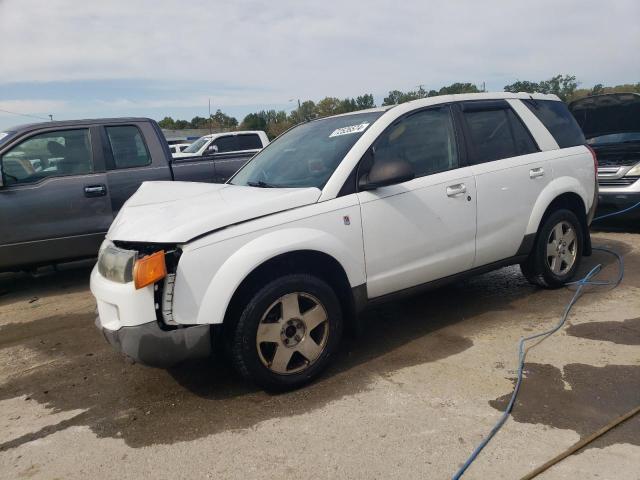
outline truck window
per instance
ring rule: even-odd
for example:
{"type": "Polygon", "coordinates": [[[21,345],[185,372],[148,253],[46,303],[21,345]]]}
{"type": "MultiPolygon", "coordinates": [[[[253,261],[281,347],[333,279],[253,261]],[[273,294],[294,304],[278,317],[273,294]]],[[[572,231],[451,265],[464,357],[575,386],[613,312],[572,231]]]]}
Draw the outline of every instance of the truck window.
{"type": "Polygon", "coordinates": [[[237,148],[236,136],[224,136],[216,139],[212,144],[218,146],[218,153],[232,152],[241,149],[237,148]]]}
{"type": "Polygon", "coordinates": [[[237,136],[237,150],[256,150],[262,148],[262,142],[257,134],[242,134],[237,136]]]}
{"type": "Polygon", "coordinates": [[[42,133],[29,138],[10,150],[2,156],[2,172],[5,185],[33,183],[48,177],[53,177],[88,174],[93,172],[90,137],[88,129],[75,129],[42,133]]]}
{"type": "Polygon", "coordinates": [[[463,113],[475,152],[474,163],[482,163],[537,152],[538,148],[525,126],[511,109],[502,109],[469,111],[463,113]]]}
{"type": "Polygon", "coordinates": [[[437,108],[417,112],[388,127],[375,143],[375,155],[374,159],[375,163],[403,159],[412,165],[416,178],[458,168],[459,164],[456,140],[453,122],[449,108],[437,108]]]}
{"type": "Polygon", "coordinates": [[[577,122],[564,103],[560,101],[546,100],[523,100],[523,103],[530,109],[549,131],[556,141],[561,149],[585,144],[586,142],[583,132],[577,122]]]}
{"type": "Polygon", "coordinates": [[[141,133],[137,126],[128,125],[126,126],[108,126],[106,129],[112,152],[114,164],[112,168],[121,169],[146,166],[151,164],[151,159],[141,133]]]}

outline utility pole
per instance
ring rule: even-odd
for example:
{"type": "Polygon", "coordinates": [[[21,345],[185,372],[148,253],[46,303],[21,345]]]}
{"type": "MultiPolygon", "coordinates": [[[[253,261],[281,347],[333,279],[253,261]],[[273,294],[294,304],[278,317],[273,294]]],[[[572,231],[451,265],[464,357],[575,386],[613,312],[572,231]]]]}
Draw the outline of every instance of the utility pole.
{"type": "Polygon", "coordinates": [[[209,126],[210,134],[212,134],[212,126],[211,107],[211,100],[209,97],[208,102],[208,112],[209,118],[208,116],[209,122],[209,126]]]}

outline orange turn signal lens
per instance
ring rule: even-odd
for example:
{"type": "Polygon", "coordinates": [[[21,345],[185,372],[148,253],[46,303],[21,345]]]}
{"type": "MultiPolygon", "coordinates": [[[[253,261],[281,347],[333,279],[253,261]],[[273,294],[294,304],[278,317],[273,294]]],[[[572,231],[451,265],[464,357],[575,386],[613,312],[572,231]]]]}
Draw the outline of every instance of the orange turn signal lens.
{"type": "Polygon", "coordinates": [[[136,289],[140,289],[156,282],[164,278],[167,274],[165,260],[165,255],[163,250],[162,250],[136,260],[133,271],[134,283],[136,289]]]}

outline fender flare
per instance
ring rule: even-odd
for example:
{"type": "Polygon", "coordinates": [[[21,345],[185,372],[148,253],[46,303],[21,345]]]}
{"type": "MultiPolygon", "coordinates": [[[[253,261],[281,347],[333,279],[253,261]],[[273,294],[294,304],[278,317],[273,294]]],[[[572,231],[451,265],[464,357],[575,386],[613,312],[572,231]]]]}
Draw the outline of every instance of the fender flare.
{"type": "Polygon", "coordinates": [[[227,309],[232,298],[237,289],[248,275],[265,262],[280,255],[303,250],[309,250],[323,253],[332,257],[342,266],[352,287],[365,283],[364,258],[357,259],[345,244],[336,237],[322,231],[310,228],[289,228],[268,233],[252,240],[233,253],[221,266],[211,280],[199,307],[196,322],[198,324],[219,324],[223,322],[227,309]]]}
{"type": "Polygon", "coordinates": [[[590,196],[585,188],[577,179],[568,176],[564,176],[553,179],[543,190],[537,199],[527,225],[526,234],[536,234],[543,216],[551,203],[558,197],[564,194],[571,193],[578,195],[581,199],[585,208],[584,214],[587,215],[589,207],[589,200],[590,196]]]}

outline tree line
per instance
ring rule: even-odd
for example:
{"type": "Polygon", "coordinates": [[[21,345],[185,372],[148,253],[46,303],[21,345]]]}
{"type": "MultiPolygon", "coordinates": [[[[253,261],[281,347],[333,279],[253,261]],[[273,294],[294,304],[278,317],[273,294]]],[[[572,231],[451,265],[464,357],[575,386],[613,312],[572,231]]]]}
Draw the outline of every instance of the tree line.
{"type": "MultiPolygon", "coordinates": [[[[196,116],[191,121],[174,119],[167,116],[158,123],[161,127],[167,129],[210,129],[216,132],[238,130],[264,130],[271,140],[294,125],[312,119],[376,107],[373,95],[369,93],[352,98],[326,97],[316,103],[312,100],[298,101],[298,107],[288,113],[283,110],[263,110],[246,115],[242,122],[218,110],[208,118],[196,116]]],[[[566,103],[583,97],[607,93],[626,92],[640,93],[640,83],[609,86],[598,84],[591,88],[580,88],[575,75],[558,74],[546,80],[534,81],[519,80],[503,87],[505,92],[547,93],[556,95],[566,103]]],[[[485,91],[474,84],[457,82],[437,90],[427,90],[422,85],[413,90],[405,91],[391,90],[383,100],[382,106],[396,105],[413,100],[441,95],[467,93],[476,93],[485,91]]]]}

